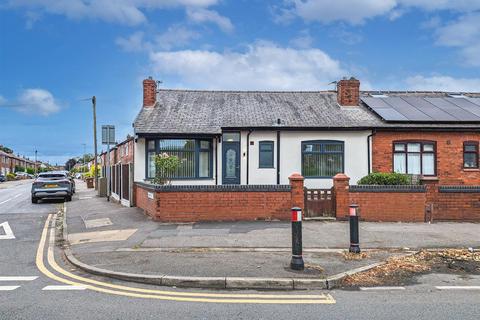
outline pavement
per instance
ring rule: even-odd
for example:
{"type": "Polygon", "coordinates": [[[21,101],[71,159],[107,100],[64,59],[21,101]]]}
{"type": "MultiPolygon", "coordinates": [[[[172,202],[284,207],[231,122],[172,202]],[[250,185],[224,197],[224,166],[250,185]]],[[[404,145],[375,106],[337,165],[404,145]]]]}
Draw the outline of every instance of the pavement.
{"type": "MultiPolygon", "coordinates": [[[[75,267],[64,260],[64,251],[55,241],[55,226],[48,223],[63,205],[63,201],[51,201],[34,204],[30,202],[30,181],[0,190],[0,225],[7,221],[16,238],[0,239],[0,319],[156,319],[160,316],[166,319],[273,319],[279,320],[296,318],[309,319],[440,319],[478,319],[478,303],[480,296],[480,276],[429,274],[420,276],[415,284],[406,287],[378,288],[351,290],[267,291],[257,290],[186,289],[161,287],[138,283],[127,282],[93,275],[75,267]]],[[[71,204],[83,202],[76,197],[71,204]]],[[[113,226],[118,222],[112,219],[113,226]]],[[[57,231],[57,241],[60,235],[57,231]]]]}
{"type": "Polygon", "coordinates": [[[361,223],[360,229],[361,247],[368,252],[365,258],[357,260],[346,259],[345,253],[348,246],[348,222],[303,221],[303,236],[305,271],[294,271],[289,268],[291,253],[291,231],[289,222],[272,221],[240,222],[211,222],[183,224],[162,223],[152,220],[137,208],[127,208],[98,197],[82,183],[77,183],[77,192],[73,202],[66,204],[68,232],[71,255],[86,268],[91,267],[90,271],[102,274],[121,274],[136,275],[143,283],[145,274],[151,282],[184,286],[203,286],[187,281],[166,281],[169,277],[186,278],[216,278],[216,282],[209,281],[206,287],[228,287],[228,278],[288,279],[287,287],[294,286],[294,279],[318,280],[318,287],[328,286],[328,279],[335,278],[349,272],[361,270],[381,263],[391,256],[400,255],[422,248],[480,247],[478,235],[478,224],[470,223],[361,223]]]}

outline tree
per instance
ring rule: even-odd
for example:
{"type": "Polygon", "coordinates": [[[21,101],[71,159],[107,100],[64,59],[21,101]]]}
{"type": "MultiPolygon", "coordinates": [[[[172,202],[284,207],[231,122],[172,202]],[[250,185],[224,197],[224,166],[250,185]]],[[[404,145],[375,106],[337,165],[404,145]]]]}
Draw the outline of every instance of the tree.
{"type": "Polygon", "coordinates": [[[11,153],[9,154],[13,153],[13,150],[9,148],[2,145],[0,145],[0,150],[1,150],[7,153],[11,153]]]}
{"type": "Polygon", "coordinates": [[[76,165],[77,161],[77,159],[73,158],[69,159],[65,164],[65,168],[68,172],[69,171],[76,165]]]}

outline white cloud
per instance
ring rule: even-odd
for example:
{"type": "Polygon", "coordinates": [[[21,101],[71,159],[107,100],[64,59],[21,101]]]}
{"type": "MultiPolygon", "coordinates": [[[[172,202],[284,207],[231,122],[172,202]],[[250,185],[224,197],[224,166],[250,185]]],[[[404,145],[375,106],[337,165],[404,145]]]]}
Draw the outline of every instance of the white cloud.
{"type": "Polygon", "coordinates": [[[187,11],[187,15],[190,20],[197,23],[203,23],[208,22],[216,24],[221,30],[228,33],[233,31],[234,27],[230,20],[226,17],[222,16],[217,12],[215,11],[202,8],[194,8],[196,9],[188,8],[187,11]]]}
{"type": "Polygon", "coordinates": [[[149,49],[150,45],[149,43],[145,42],[144,37],[144,33],[142,32],[136,32],[127,37],[118,37],[115,42],[119,46],[124,50],[128,52],[135,52],[147,50],[149,49]]]}
{"type": "Polygon", "coordinates": [[[348,74],[341,66],[339,62],[321,50],[317,49],[302,49],[284,48],[268,42],[258,42],[249,46],[245,52],[221,52],[196,50],[166,51],[154,52],[149,55],[155,72],[164,75],[170,75],[179,80],[178,85],[191,88],[216,89],[250,89],[263,90],[267,89],[286,90],[315,90],[328,89],[328,83],[348,74]]]}
{"type": "MultiPolygon", "coordinates": [[[[114,1],[110,0],[8,0],[4,6],[14,8],[25,8],[30,12],[56,14],[63,15],[71,19],[76,19],[93,18],[102,20],[130,25],[137,25],[146,21],[147,19],[143,11],[147,9],[157,9],[182,6],[185,7],[196,7],[203,8],[216,4],[219,0],[118,0],[114,1]]],[[[31,21],[26,23],[32,23],[31,21]]]]}
{"type": "Polygon", "coordinates": [[[295,47],[303,49],[309,48],[312,46],[313,42],[313,38],[310,34],[308,30],[302,30],[298,36],[290,41],[290,44],[295,47]]]}
{"type": "Polygon", "coordinates": [[[4,98],[1,94],[0,96],[0,105],[2,105],[6,103],[7,102],[6,98],[4,98]]]}
{"type": "Polygon", "coordinates": [[[327,23],[335,21],[345,21],[354,24],[358,24],[363,23],[365,19],[385,14],[391,11],[397,4],[395,0],[361,0],[363,1],[353,0],[328,1],[320,0],[293,0],[293,9],[296,14],[307,21],[319,21],[327,23]]]}
{"type": "Polygon", "coordinates": [[[196,39],[200,36],[198,33],[183,26],[179,25],[173,25],[168,28],[165,32],[155,37],[155,43],[156,47],[161,48],[159,49],[169,50],[176,47],[181,47],[188,44],[191,40],[196,39]]]}
{"type": "Polygon", "coordinates": [[[21,92],[18,98],[18,105],[16,108],[17,110],[27,114],[39,114],[45,116],[58,112],[60,110],[60,106],[49,91],[42,89],[35,88],[37,89],[26,89],[21,92]]]}
{"type": "Polygon", "coordinates": [[[443,75],[427,77],[421,75],[418,75],[407,78],[405,82],[406,82],[408,89],[412,90],[421,91],[425,90],[428,91],[438,91],[461,92],[480,92],[480,78],[456,78],[448,76],[441,76],[443,75]]]}
{"type": "Polygon", "coordinates": [[[368,19],[380,16],[387,16],[393,20],[402,15],[407,10],[411,8],[416,8],[431,12],[434,11],[447,10],[459,12],[472,12],[480,9],[480,1],[476,0],[361,0],[340,0],[336,1],[314,0],[286,0],[287,6],[283,8],[278,9],[279,13],[275,19],[282,22],[290,20],[294,15],[298,16],[307,21],[319,21],[325,23],[330,23],[336,21],[343,21],[355,25],[363,23],[368,19]]]}
{"type": "Polygon", "coordinates": [[[140,31],[134,33],[127,37],[118,37],[115,42],[119,46],[124,50],[128,52],[134,52],[158,50],[158,49],[165,50],[169,50],[187,45],[190,41],[199,37],[200,35],[196,32],[180,25],[172,25],[165,32],[149,38],[148,40],[145,33],[140,31]]]}

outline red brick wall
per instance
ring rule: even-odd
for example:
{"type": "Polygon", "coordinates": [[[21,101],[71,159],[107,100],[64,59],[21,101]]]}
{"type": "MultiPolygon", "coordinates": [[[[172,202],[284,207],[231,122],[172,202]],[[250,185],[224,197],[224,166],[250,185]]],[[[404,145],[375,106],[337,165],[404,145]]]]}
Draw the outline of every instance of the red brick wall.
{"type": "Polygon", "coordinates": [[[158,206],[154,218],[163,221],[188,222],[197,221],[215,221],[238,220],[254,220],[273,219],[286,220],[290,218],[291,198],[290,192],[159,192],[157,195],[158,206]]]}
{"type": "Polygon", "coordinates": [[[433,208],[433,220],[440,221],[452,220],[459,221],[480,221],[480,193],[437,193],[437,200],[433,208]]]}
{"type": "Polygon", "coordinates": [[[463,169],[463,141],[480,141],[480,133],[472,132],[376,132],[372,139],[373,146],[372,151],[372,165],[373,171],[380,172],[392,172],[393,168],[393,154],[392,156],[393,141],[400,140],[424,140],[435,141],[437,150],[436,154],[437,174],[439,184],[453,184],[480,185],[480,170],[476,169],[463,169]]]}
{"type": "Polygon", "coordinates": [[[157,205],[157,203],[155,195],[156,195],[154,191],[149,191],[147,189],[140,187],[137,184],[134,188],[134,192],[135,202],[136,206],[144,210],[147,215],[152,216],[152,217],[156,215],[157,205]],[[148,198],[148,193],[150,192],[153,194],[154,199],[152,199],[148,198]]]}
{"type": "Polygon", "coordinates": [[[387,192],[349,192],[349,202],[359,205],[360,211],[360,216],[362,220],[371,221],[385,221],[394,222],[398,221],[407,222],[424,222],[425,214],[426,193],[401,193],[397,192],[393,193],[387,192]]]}
{"type": "Polygon", "coordinates": [[[272,219],[285,220],[291,219],[291,207],[297,206],[304,210],[303,201],[303,177],[297,174],[291,176],[291,189],[286,188],[273,190],[275,186],[265,191],[250,185],[248,190],[238,190],[232,191],[227,188],[223,190],[217,189],[211,191],[200,186],[190,186],[191,190],[174,189],[166,191],[148,191],[146,187],[141,184],[136,184],[136,205],[155,219],[167,222],[225,221],[244,220],[268,220],[272,219]],[[154,193],[154,199],[147,199],[148,192],[154,193]]]}

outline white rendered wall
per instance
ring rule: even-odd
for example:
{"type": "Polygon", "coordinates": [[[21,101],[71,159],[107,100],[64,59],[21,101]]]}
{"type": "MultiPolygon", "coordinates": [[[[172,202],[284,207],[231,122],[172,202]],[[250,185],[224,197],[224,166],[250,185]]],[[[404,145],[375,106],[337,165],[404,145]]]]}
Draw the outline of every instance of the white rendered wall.
{"type": "Polygon", "coordinates": [[[137,182],[144,182],[146,169],[145,166],[145,139],[143,138],[138,138],[134,143],[134,181],[137,182]]]}

